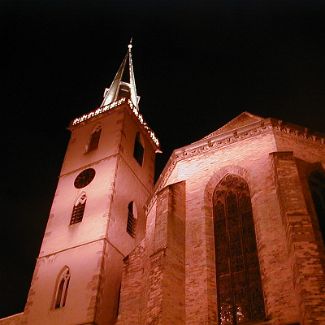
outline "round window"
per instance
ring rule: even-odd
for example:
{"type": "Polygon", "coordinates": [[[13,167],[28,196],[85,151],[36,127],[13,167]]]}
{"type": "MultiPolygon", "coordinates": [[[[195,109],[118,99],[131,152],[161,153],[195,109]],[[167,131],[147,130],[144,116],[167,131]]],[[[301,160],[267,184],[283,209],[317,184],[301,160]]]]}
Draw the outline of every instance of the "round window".
{"type": "Polygon", "coordinates": [[[74,186],[77,188],[82,188],[86,186],[94,179],[95,175],[95,170],[92,168],[88,168],[81,172],[76,178],[74,182],[74,186]]]}

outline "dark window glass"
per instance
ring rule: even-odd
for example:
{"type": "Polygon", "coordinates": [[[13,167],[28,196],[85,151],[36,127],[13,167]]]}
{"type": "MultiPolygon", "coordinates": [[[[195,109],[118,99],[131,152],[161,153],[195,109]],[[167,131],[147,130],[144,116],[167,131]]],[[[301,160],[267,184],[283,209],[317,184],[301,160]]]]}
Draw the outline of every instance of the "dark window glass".
{"type": "Polygon", "coordinates": [[[144,147],[141,140],[142,140],[139,132],[136,134],[134,146],[134,151],[133,155],[136,160],[139,164],[141,167],[143,163],[144,150],[144,147]]]}
{"type": "Polygon", "coordinates": [[[220,325],[230,325],[243,323],[249,321],[265,320],[264,303],[261,282],[252,210],[249,191],[247,183],[239,177],[234,175],[227,175],[219,184],[215,190],[213,199],[214,209],[214,221],[216,268],[217,292],[218,317],[220,325]]]}
{"type": "Polygon", "coordinates": [[[94,150],[98,148],[99,141],[101,133],[101,129],[99,126],[91,135],[87,150],[87,152],[93,151],[94,150]]]}
{"type": "Polygon", "coordinates": [[[65,283],[64,279],[61,279],[58,290],[56,299],[55,308],[60,308],[61,306],[62,298],[63,294],[63,290],[64,284],[65,283]]]}
{"type": "Polygon", "coordinates": [[[74,186],[77,188],[82,188],[88,185],[94,178],[96,173],[94,169],[93,168],[90,168],[83,170],[76,178],[74,182],[74,186]]]}
{"type": "Polygon", "coordinates": [[[127,228],[127,232],[133,237],[135,237],[136,219],[135,215],[135,211],[134,202],[130,202],[128,205],[128,211],[127,228]]]}
{"type": "Polygon", "coordinates": [[[56,289],[56,293],[54,307],[56,309],[64,307],[66,303],[67,296],[70,278],[70,274],[69,269],[68,267],[65,267],[61,273],[57,281],[58,285],[56,289]]]}
{"type": "Polygon", "coordinates": [[[73,208],[72,214],[71,216],[70,225],[81,222],[83,218],[86,202],[87,198],[85,193],[83,193],[76,202],[73,208]]]}
{"type": "Polygon", "coordinates": [[[316,171],[312,173],[311,174],[309,178],[309,185],[314,205],[315,211],[316,212],[319,225],[319,229],[321,233],[323,242],[324,245],[325,243],[325,173],[320,171],[316,171]]]}

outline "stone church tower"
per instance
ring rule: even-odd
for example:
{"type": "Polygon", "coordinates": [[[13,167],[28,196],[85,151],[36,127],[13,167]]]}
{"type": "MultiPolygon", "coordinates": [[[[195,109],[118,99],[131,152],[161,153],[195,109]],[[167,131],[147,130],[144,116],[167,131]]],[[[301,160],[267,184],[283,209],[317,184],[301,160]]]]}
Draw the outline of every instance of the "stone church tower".
{"type": "Polygon", "coordinates": [[[140,114],[132,63],[131,44],[127,53],[110,87],[105,90],[103,102],[99,108],[72,121],[70,126],[71,137],[67,150],[24,312],[0,321],[1,325],[224,325],[254,324],[258,325],[325,325],[325,137],[301,127],[270,118],[264,118],[244,112],[219,129],[197,141],[174,151],[154,188],[154,156],[159,149],[159,142],[140,114]]]}
{"type": "Polygon", "coordinates": [[[71,135],[59,179],[58,184],[32,282],[24,314],[24,324],[38,325],[63,324],[114,324],[117,315],[123,260],[145,235],[145,217],[143,208],[153,189],[155,153],[159,148],[158,141],[143,119],[139,111],[132,63],[131,44],[128,51],[110,87],[105,90],[104,99],[99,109],[74,120],[70,126],[71,135]]]}

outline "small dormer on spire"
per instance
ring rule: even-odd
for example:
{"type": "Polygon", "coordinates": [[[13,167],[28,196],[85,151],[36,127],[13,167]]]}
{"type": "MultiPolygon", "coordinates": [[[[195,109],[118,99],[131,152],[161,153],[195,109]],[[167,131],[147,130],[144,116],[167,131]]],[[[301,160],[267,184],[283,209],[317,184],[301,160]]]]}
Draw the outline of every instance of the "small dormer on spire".
{"type": "Polygon", "coordinates": [[[140,97],[137,96],[136,85],[134,75],[133,65],[132,58],[132,38],[128,46],[128,50],[116,74],[114,79],[111,84],[110,87],[105,89],[103,103],[102,101],[101,107],[108,105],[123,97],[129,98],[138,111],[139,107],[138,105],[140,97]],[[128,77],[126,72],[125,69],[128,60],[129,67],[128,72],[128,77]],[[126,82],[125,78],[128,79],[126,82]]]}

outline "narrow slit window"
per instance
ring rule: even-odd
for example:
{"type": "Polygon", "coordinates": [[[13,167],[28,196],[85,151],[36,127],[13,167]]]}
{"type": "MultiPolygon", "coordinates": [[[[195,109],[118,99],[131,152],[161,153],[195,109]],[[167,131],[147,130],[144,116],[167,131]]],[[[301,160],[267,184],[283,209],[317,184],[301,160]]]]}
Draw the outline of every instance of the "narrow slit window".
{"type": "Polygon", "coordinates": [[[68,267],[64,267],[64,268],[61,272],[57,280],[56,292],[55,294],[54,309],[58,309],[64,307],[66,303],[69,285],[70,279],[70,272],[68,267]]]}
{"type": "Polygon", "coordinates": [[[101,127],[97,127],[92,133],[90,137],[89,144],[88,142],[87,150],[85,151],[89,152],[97,149],[98,147],[99,142],[101,134],[101,127]]]}
{"type": "Polygon", "coordinates": [[[130,202],[128,205],[128,210],[127,227],[127,232],[130,236],[135,237],[136,223],[137,219],[136,218],[136,210],[134,202],[130,202]]]}
{"type": "Polygon", "coordinates": [[[324,246],[325,244],[325,173],[322,171],[315,171],[310,174],[308,181],[309,181],[309,186],[312,198],[314,205],[315,211],[317,218],[319,231],[321,235],[323,242],[324,246]]]}
{"type": "Polygon", "coordinates": [[[139,164],[141,167],[143,163],[144,153],[144,147],[143,140],[139,132],[136,135],[135,139],[133,156],[139,164]]]}
{"type": "Polygon", "coordinates": [[[117,297],[116,310],[115,318],[116,317],[117,319],[120,313],[120,308],[121,292],[121,284],[120,284],[117,297]]]}
{"type": "Polygon", "coordinates": [[[70,221],[70,225],[81,222],[83,218],[86,204],[87,198],[85,193],[82,193],[79,197],[75,203],[73,208],[71,217],[70,221]]]}

